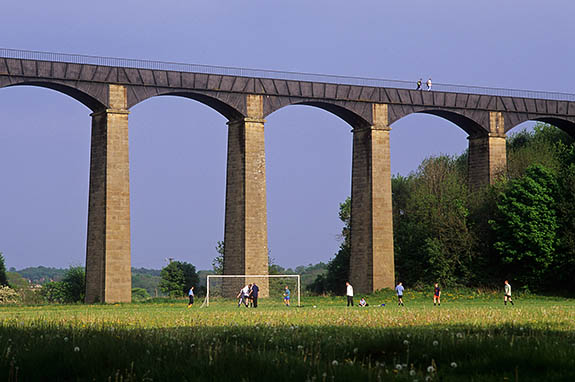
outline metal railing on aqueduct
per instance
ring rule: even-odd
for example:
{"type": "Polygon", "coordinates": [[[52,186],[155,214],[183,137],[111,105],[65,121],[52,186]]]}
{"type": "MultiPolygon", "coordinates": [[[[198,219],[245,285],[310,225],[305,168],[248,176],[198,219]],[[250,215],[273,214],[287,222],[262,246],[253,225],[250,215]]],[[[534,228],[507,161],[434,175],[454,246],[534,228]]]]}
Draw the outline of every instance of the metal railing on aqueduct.
{"type": "MultiPolygon", "coordinates": [[[[414,81],[393,80],[370,78],[279,71],[203,65],[132,59],[57,53],[0,48],[0,58],[8,58],[56,62],[130,68],[198,73],[272,79],[277,79],[314,82],[375,87],[406,89],[414,89],[414,81]]],[[[556,92],[524,90],[447,84],[441,83],[433,83],[433,90],[446,92],[527,98],[575,101],[575,94],[556,92]]]]}

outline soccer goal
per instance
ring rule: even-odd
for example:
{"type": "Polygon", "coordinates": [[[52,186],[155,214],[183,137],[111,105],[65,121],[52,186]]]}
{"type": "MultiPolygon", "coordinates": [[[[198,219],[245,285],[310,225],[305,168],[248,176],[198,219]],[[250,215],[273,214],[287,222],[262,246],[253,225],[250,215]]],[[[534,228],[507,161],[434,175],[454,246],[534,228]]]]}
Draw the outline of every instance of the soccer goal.
{"type": "MultiPolygon", "coordinates": [[[[207,275],[206,286],[206,297],[202,306],[209,306],[210,302],[210,294],[216,291],[220,293],[215,293],[221,295],[221,292],[222,285],[226,279],[244,279],[242,280],[238,280],[239,284],[247,284],[253,282],[249,280],[257,281],[260,286],[262,279],[266,279],[266,290],[260,289],[260,294],[266,295],[270,294],[269,290],[271,286],[268,280],[281,279],[279,278],[295,279],[297,295],[297,306],[301,306],[301,282],[300,275],[207,275]]],[[[234,290],[236,294],[240,291],[236,286],[237,291],[234,290]]]]}

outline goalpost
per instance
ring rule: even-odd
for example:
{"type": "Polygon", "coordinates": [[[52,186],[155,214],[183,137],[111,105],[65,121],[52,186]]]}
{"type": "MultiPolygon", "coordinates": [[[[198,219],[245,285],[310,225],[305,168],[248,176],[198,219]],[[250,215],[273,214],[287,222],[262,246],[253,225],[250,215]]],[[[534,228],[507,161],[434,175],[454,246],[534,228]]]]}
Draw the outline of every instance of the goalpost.
{"type": "Polygon", "coordinates": [[[296,278],[297,282],[297,305],[299,308],[301,301],[300,302],[301,290],[301,284],[300,275],[207,275],[206,286],[206,297],[204,302],[201,306],[209,306],[210,290],[210,280],[220,278],[233,278],[254,279],[261,278],[296,278]]]}

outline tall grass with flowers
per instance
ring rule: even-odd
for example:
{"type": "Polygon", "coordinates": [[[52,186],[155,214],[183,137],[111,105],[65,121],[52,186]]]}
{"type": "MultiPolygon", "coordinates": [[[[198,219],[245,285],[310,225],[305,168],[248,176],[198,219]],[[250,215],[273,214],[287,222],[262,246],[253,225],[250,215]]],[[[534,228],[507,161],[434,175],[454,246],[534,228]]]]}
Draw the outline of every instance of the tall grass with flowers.
{"type": "Polygon", "coordinates": [[[517,296],[515,306],[504,306],[500,294],[471,291],[444,292],[441,307],[434,307],[429,292],[407,292],[404,297],[406,307],[398,307],[390,290],[366,296],[370,306],[347,308],[343,297],[305,297],[302,307],[285,307],[279,299],[261,299],[258,309],[238,308],[234,300],[216,299],[208,308],[197,305],[187,310],[186,300],[108,305],[0,306],[0,380],[13,381],[45,380],[60,381],[203,381],[209,380],[280,381],[427,381],[506,380],[510,381],[575,380],[575,300],[533,296],[517,296]]]}

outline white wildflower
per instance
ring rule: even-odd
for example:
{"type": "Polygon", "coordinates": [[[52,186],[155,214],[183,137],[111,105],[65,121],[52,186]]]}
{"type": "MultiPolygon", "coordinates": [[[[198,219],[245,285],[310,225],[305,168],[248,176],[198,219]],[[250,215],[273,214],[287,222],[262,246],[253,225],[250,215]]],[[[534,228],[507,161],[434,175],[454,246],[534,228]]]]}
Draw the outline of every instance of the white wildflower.
{"type": "Polygon", "coordinates": [[[401,364],[397,364],[396,366],[395,364],[395,369],[398,369],[396,370],[401,371],[403,367],[401,364]]]}
{"type": "Polygon", "coordinates": [[[456,368],[458,366],[456,362],[451,362],[450,366],[453,368],[456,368]]]}
{"type": "Polygon", "coordinates": [[[410,370],[409,375],[411,376],[415,376],[416,375],[416,371],[414,370],[410,370]]]}
{"type": "Polygon", "coordinates": [[[79,352],[80,350],[81,349],[77,346],[75,347],[74,348],[74,352],[79,352]]]}
{"type": "Polygon", "coordinates": [[[337,360],[333,360],[332,363],[333,366],[338,366],[338,361],[337,360]]]}
{"type": "Polygon", "coordinates": [[[403,343],[405,345],[409,345],[409,341],[408,340],[404,340],[403,343]]]}
{"type": "Polygon", "coordinates": [[[432,366],[430,366],[427,368],[427,372],[429,373],[433,373],[435,370],[436,369],[432,366]]]}
{"type": "Polygon", "coordinates": [[[436,340],[434,340],[432,344],[434,345],[432,346],[438,346],[439,344],[440,343],[436,340]]]}

